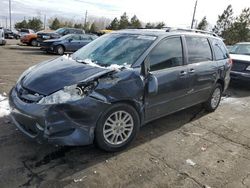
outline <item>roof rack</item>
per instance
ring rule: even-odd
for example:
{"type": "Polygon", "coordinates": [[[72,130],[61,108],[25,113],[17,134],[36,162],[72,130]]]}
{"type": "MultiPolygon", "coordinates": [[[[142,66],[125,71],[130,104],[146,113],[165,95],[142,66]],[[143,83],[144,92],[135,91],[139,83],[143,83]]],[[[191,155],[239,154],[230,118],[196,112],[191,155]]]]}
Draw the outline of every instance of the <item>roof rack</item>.
{"type": "Polygon", "coordinates": [[[163,29],[166,29],[166,32],[178,31],[187,32],[191,32],[198,33],[207,34],[217,37],[219,36],[215,33],[210,31],[208,31],[193,29],[181,28],[167,27],[163,27],[163,29]]]}

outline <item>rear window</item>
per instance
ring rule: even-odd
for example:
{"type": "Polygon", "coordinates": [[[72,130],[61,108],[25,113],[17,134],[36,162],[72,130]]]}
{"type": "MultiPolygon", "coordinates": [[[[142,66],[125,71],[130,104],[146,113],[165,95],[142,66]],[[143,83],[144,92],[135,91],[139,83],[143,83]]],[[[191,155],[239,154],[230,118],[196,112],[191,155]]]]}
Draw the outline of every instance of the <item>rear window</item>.
{"type": "Polygon", "coordinates": [[[186,40],[188,55],[188,60],[189,64],[201,62],[208,61],[212,60],[212,54],[210,46],[207,38],[200,37],[186,36],[186,40]]]}

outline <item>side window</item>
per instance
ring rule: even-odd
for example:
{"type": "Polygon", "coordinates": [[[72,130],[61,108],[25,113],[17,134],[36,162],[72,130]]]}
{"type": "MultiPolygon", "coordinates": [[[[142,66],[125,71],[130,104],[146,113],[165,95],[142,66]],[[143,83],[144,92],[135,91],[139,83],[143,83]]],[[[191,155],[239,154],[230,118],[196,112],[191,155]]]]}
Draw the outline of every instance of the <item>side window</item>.
{"type": "Polygon", "coordinates": [[[226,48],[223,43],[224,42],[218,41],[220,40],[213,39],[213,42],[212,42],[215,55],[215,60],[220,60],[227,59],[228,57],[228,53],[226,48]]]}
{"type": "Polygon", "coordinates": [[[188,62],[189,64],[206,61],[212,60],[212,54],[210,46],[207,38],[200,37],[186,36],[186,40],[188,55],[188,62]]]}
{"type": "Polygon", "coordinates": [[[81,40],[91,40],[91,38],[87,35],[82,35],[81,38],[81,40]]]}
{"type": "Polygon", "coordinates": [[[183,56],[181,38],[179,37],[175,37],[177,38],[170,38],[163,41],[153,49],[150,53],[148,57],[151,64],[150,67],[151,71],[159,70],[167,68],[179,66],[183,64],[183,56]]]}
{"type": "Polygon", "coordinates": [[[73,41],[77,40],[80,40],[80,36],[78,35],[73,35],[70,37],[73,41]]]}

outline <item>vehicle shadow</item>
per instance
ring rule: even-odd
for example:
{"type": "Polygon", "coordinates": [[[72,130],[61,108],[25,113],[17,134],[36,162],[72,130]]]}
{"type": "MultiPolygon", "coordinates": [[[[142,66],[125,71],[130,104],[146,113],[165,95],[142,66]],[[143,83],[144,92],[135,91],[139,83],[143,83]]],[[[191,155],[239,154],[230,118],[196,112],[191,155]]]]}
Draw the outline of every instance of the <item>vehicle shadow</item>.
{"type": "MultiPolygon", "coordinates": [[[[135,141],[128,148],[123,151],[115,153],[109,153],[102,151],[94,146],[94,145],[78,147],[54,147],[47,145],[39,146],[39,152],[37,146],[38,144],[25,138],[22,134],[17,135],[24,138],[21,139],[26,139],[26,141],[17,143],[19,148],[27,147],[31,149],[30,154],[25,153],[21,154],[20,159],[28,173],[26,178],[26,182],[18,186],[20,187],[35,186],[39,186],[47,180],[47,179],[43,177],[48,177],[52,174],[55,174],[56,171],[60,171],[60,173],[56,174],[57,178],[67,177],[85,169],[89,167],[106,161],[112,157],[132,149],[163,135],[177,129],[181,127],[187,123],[199,118],[207,114],[202,107],[202,105],[198,105],[187,109],[159,119],[148,124],[142,127],[135,141]],[[59,168],[60,170],[54,170],[59,168]]],[[[53,185],[58,184],[55,181],[53,185]]],[[[8,160],[12,160],[10,157],[8,160]]]]}
{"type": "Polygon", "coordinates": [[[243,98],[249,96],[250,96],[250,82],[236,81],[231,81],[228,89],[225,94],[226,94],[227,97],[238,98],[243,98]]]}

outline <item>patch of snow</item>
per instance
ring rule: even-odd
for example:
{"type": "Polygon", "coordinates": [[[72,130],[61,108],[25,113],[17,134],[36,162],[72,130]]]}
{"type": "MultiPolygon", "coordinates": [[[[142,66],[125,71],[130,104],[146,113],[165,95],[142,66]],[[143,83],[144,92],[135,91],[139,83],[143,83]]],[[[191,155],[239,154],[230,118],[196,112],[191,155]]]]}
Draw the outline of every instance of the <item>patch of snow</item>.
{"type": "Polygon", "coordinates": [[[94,62],[90,59],[86,59],[84,60],[83,61],[83,62],[91,66],[103,68],[114,70],[117,70],[118,71],[122,68],[130,69],[131,68],[130,65],[129,65],[126,63],[124,63],[123,65],[113,64],[109,65],[111,66],[103,67],[99,65],[95,62],[94,62]]]}
{"type": "Polygon", "coordinates": [[[193,166],[197,164],[190,159],[187,159],[186,162],[187,164],[193,166]]]}
{"type": "Polygon", "coordinates": [[[6,116],[10,114],[10,108],[8,100],[8,98],[3,95],[0,94],[0,117],[2,117],[6,116]]]}
{"type": "Polygon", "coordinates": [[[230,97],[222,97],[221,99],[221,103],[237,104],[243,103],[238,99],[230,97]]]}

